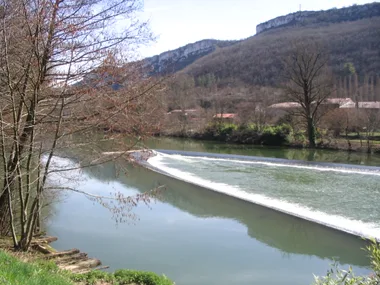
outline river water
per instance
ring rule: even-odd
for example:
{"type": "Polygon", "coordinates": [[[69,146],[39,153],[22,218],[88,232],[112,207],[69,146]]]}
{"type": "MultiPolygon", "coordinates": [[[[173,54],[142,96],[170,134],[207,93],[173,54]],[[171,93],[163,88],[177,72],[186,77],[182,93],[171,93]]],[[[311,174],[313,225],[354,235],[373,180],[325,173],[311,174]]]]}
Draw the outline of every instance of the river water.
{"type": "Polygon", "coordinates": [[[346,231],[375,236],[379,233],[380,212],[376,207],[379,203],[378,187],[380,180],[378,170],[364,165],[380,165],[380,157],[341,152],[297,150],[249,147],[184,140],[165,139],[148,142],[151,148],[204,152],[200,154],[178,152],[172,153],[163,151],[148,161],[151,166],[190,183],[154,172],[139,166],[126,165],[127,173],[120,173],[114,162],[75,173],[78,178],[75,184],[78,189],[104,195],[119,191],[131,196],[162,185],[166,186],[157,200],[147,206],[143,204],[133,209],[138,218],[128,223],[117,224],[107,209],[77,193],[66,193],[55,206],[55,212],[48,224],[48,233],[60,237],[54,246],[59,249],[78,248],[99,259],[112,270],[126,268],[154,271],[160,274],[164,273],[178,284],[311,284],[314,275],[324,275],[334,260],[344,267],[352,266],[357,274],[369,274],[369,261],[366,253],[361,249],[365,244],[360,238],[302,219],[273,210],[269,207],[328,224],[346,231]],[[246,155],[255,157],[222,157],[214,153],[246,155]],[[311,162],[285,161],[280,159],[328,162],[324,164],[311,162]],[[344,163],[352,165],[337,165],[329,163],[344,163]],[[216,191],[207,189],[193,184],[205,186],[216,191]]]}

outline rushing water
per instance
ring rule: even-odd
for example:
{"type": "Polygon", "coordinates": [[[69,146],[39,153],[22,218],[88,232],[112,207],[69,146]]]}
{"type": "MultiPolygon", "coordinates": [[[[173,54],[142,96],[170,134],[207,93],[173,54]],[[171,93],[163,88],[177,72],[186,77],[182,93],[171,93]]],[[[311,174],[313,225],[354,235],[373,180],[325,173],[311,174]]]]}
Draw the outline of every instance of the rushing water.
{"type": "Polygon", "coordinates": [[[252,158],[240,156],[234,156],[206,155],[202,153],[176,152],[158,152],[155,157],[151,158],[148,162],[157,169],[183,180],[192,183],[235,197],[258,204],[345,231],[369,238],[376,238],[380,241],[380,211],[378,207],[380,203],[380,168],[374,167],[364,167],[340,164],[313,163],[275,159],[252,158]]]}
{"type": "MultiPolygon", "coordinates": [[[[75,173],[78,180],[74,183],[78,189],[98,194],[121,191],[127,195],[137,194],[161,185],[166,185],[158,201],[149,205],[140,205],[134,210],[139,219],[129,224],[115,224],[108,210],[76,193],[65,194],[65,199],[55,205],[55,215],[49,220],[48,233],[60,237],[54,245],[59,249],[78,248],[99,259],[112,270],[119,268],[131,268],[165,273],[180,285],[195,284],[205,285],[218,284],[310,284],[313,279],[312,274],[324,275],[334,259],[344,267],[352,265],[357,274],[368,274],[369,260],[361,248],[366,245],[360,238],[255,204],[162,175],[141,167],[128,165],[126,175],[119,172],[114,162],[75,173]]],[[[337,217],[360,226],[362,230],[378,230],[379,211],[373,207],[379,203],[369,196],[379,190],[374,185],[380,181],[375,169],[368,169],[358,166],[339,172],[333,164],[328,171],[317,171],[312,163],[299,168],[296,162],[292,167],[284,166],[282,161],[277,163],[250,158],[246,160],[219,158],[204,154],[207,158],[168,154],[162,154],[149,162],[163,171],[181,171],[173,174],[194,183],[201,184],[216,190],[234,191],[237,198],[242,193],[266,198],[270,201],[286,202],[288,206],[297,205],[297,214],[304,214],[305,208],[313,214],[317,211],[333,217],[337,217]]],[[[357,155],[347,158],[344,153],[318,152],[310,154],[300,150],[292,150],[295,154],[289,157],[289,150],[257,148],[245,149],[232,145],[226,152],[240,154],[298,159],[305,155],[310,158],[328,157],[327,161],[375,165],[377,158],[357,155]]],[[[223,152],[224,145],[199,143],[191,141],[166,140],[162,142],[150,142],[151,147],[212,152],[223,152]]],[[[57,163],[65,163],[62,159],[56,158],[57,163]]],[[[69,177],[68,184],[75,182],[69,177]]]]}

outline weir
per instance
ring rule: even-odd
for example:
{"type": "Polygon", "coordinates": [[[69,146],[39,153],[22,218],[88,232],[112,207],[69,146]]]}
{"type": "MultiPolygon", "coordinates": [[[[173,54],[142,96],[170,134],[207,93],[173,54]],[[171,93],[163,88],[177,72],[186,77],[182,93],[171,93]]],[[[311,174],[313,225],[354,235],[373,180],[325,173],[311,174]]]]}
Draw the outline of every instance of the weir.
{"type": "Polygon", "coordinates": [[[281,159],[233,155],[229,155],[176,151],[159,150],[147,162],[143,162],[144,166],[163,174],[204,188],[259,205],[331,228],[354,235],[366,238],[374,238],[380,241],[380,212],[377,208],[379,197],[380,168],[367,166],[330,163],[309,162],[281,159]]]}
{"type": "MultiPolygon", "coordinates": [[[[47,223],[47,233],[61,238],[53,245],[58,250],[75,247],[99,258],[113,270],[120,268],[130,268],[152,271],[172,277],[179,284],[255,284],[286,284],[293,285],[310,284],[313,279],[312,274],[324,275],[334,261],[345,269],[350,265],[358,275],[370,275],[369,262],[366,252],[362,250],[368,243],[355,236],[275,210],[236,198],[224,193],[209,190],[183,181],[182,176],[189,180],[199,177],[210,183],[215,182],[225,186],[230,192],[232,186],[236,189],[236,193],[253,191],[262,196],[263,185],[267,185],[266,193],[270,199],[276,192],[273,186],[288,175],[287,170],[299,172],[299,168],[273,167],[257,165],[252,169],[252,164],[213,158],[208,160],[190,156],[158,154],[159,165],[180,170],[180,179],[162,175],[163,170],[151,171],[145,168],[154,168],[145,153],[141,157],[148,167],[140,167],[123,159],[117,161],[111,160],[104,164],[84,168],[78,174],[76,161],[62,157],[54,157],[54,169],[71,168],[68,172],[52,173],[52,184],[63,174],[66,179],[64,184],[97,195],[107,196],[113,193],[122,193],[126,196],[133,196],[164,185],[165,189],[148,206],[142,203],[132,209],[138,220],[115,225],[114,215],[101,205],[75,192],[63,192],[64,197],[53,207],[55,211],[47,223]],[[239,185],[235,184],[243,177],[252,178],[239,185]],[[222,172],[228,182],[214,175],[222,172]],[[276,183],[270,183],[265,177],[274,179],[276,183]],[[235,276],[245,276],[243,281],[235,276]]],[[[291,182],[310,183],[309,178],[300,181],[291,176],[291,182]]],[[[289,185],[283,184],[284,194],[289,190],[289,185]]],[[[360,175],[371,180],[378,176],[360,175]]],[[[330,172],[318,172],[328,176],[330,172]]],[[[289,191],[284,199],[293,194],[289,191]]]]}

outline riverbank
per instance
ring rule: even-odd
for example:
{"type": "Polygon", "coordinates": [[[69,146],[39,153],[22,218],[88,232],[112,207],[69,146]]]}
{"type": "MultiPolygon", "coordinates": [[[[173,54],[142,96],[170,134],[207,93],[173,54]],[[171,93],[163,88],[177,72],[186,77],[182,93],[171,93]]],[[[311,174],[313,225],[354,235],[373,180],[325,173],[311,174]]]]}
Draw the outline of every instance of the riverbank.
{"type": "Polygon", "coordinates": [[[86,253],[82,253],[77,249],[58,252],[48,244],[57,239],[53,237],[45,237],[34,240],[32,248],[29,252],[18,252],[12,251],[10,239],[6,238],[0,238],[0,284],[17,285],[15,284],[36,285],[42,284],[57,285],[71,285],[76,284],[81,285],[100,284],[104,285],[123,284],[166,285],[175,284],[165,276],[160,276],[152,272],[139,271],[133,270],[118,270],[112,273],[100,271],[109,267],[107,266],[99,267],[101,264],[100,260],[93,258],[88,258],[86,253]]]}
{"type": "MultiPolygon", "coordinates": [[[[215,141],[233,144],[271,146],[301,149],[309,148],[306,130],[301,128],[297,128],[288,123],[282,123],[274,125],[260,125],[252,123],[246,124],[238,124],[233,122],[219,121],[214,121],[202,127],[198,126],[177,128],[169,128],[156,135],[169,137],[193,139],[203,141],[215,141]]],[[[338,150],[351,152],[380,153],[380,137],[379,133],[371,132],[353,132],[333,133],[329,130],[321,128],[316,128],[315,132],[316,146],[314,149],[338,150]]]]}
{"type": "MultiPolygon", "coordinates": [[[[285,132],[284,134],[278,129],[270,130],[266,132],[248,131],[242,131],[231,129],[222,132],[204,131],[206,132],[175,132],[158,134],[157,137],[177,138],[186,139],[191,139],[201,141],[212,141],[231,144],[249,145],[258,146],[284,147],[292,149],[310,149],[305,140],[298,140],[295,138],[289,138],[290,134],[285,132]]],[[[319,139],[315,148],[314,149],[354,152],[380,154],[380,141],[376,140],[352,139],[342,138],[344,137],[334,138],[326,137],[328,138],[319,139]]]]}

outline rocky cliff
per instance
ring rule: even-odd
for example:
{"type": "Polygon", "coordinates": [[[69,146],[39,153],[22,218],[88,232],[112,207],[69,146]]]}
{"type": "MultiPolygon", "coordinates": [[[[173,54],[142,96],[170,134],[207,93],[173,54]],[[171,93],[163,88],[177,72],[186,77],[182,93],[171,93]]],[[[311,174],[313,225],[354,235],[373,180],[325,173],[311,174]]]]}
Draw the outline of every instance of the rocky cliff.
{"type": "Polygon", "coordinates": [[[196,60],[212,52],[218,48],[220,48],[231,45],[236,43],[238,41],[222,41],[206,39],[193,43],[187,45],[174,50],[165,52],[155,56],[145,59],[147,68],[151,69],[150,70],[150,74],[158,74],[173,73],[182,69],[196,60]]]}
{"type": "Polygon", "coordinates": [[[338,9],[335,8],[333,9],[322,11],[302,11],[282,16],[276,18],[260,24],[256,28],[256,34],[258,34],[271,29],[279,27],[294,25],[298,25],[302,26],[310,24],[327,23],[336,23],[350,21],[354,21],[362,19],[380,16],[380,3],[374,3],[362,5],[354,5],[349,7],[338,9]]]}

